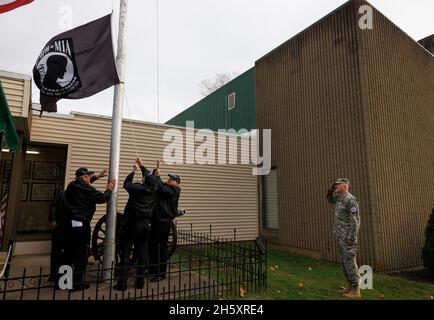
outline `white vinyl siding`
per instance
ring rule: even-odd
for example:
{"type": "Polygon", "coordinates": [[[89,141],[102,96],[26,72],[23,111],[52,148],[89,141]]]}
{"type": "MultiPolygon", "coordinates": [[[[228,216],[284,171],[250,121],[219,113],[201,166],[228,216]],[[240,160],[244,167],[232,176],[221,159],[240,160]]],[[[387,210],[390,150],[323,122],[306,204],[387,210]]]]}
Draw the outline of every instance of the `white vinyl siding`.
{"type": "MultiPolygon", "coordinates": [[[[192,223],[193,231],[207,233],[212,224],[212,235],[222,237],[233,238],[234,229],[237,229],[237,240],[253,240],[259,235],[259,225],[257,176],[252,175],[252,167],[244,165],[180,165],[174,166],[164,165],[162,169],[162,179],[166,177],[168,173],[175,173],[180,175],[182,189],[179,207],[189,210],[189,215],[177,219],[178,227],[189,230],[192,223]]],[[[45,115],[41,118],[37,117],[33,118],[31,137],[31,142],[42,142],[68,145],[68,155],[66,184],[73,179],[75,170],[79,167],[84,166],[97,171],[109,167],[111,121],[110,117],[95,116],[76,113],[72,115],[45,115]]],[[[163,158],[163,150],[168,143],[163,141],[162,135],[168,126],[135,121],[131,122],[124,119],[122,130],[118,212],[123,212],[127,199],[127,193],[121,188],[125,178],[132,169],[137,154],[133,137],[133,131],[139,154],[148,168],[153,169],[156,159],[163,158]]],[[[106,205],[98,205],[93,223],[104,214],[106,209],[106,205]]],[[[97,181],[95,185],[98,190],[105,190],[105,181],[97,181]]],[[[178,128],[183,132],[185,138],[185,129],[178,128]]]]}

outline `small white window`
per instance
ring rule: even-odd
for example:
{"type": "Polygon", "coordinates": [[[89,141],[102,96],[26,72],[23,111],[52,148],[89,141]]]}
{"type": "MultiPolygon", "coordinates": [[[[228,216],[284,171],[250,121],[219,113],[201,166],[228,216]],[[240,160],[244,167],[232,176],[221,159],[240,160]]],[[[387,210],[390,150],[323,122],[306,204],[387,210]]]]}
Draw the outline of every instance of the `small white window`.
{"type": "Polygon", "coordinates": [[[234,91],[233,93],[229,94],[228,96],[227,107],[228,105],[228,110],[231,110],[235,108],[236,106],[236,95],[234,91]]]}

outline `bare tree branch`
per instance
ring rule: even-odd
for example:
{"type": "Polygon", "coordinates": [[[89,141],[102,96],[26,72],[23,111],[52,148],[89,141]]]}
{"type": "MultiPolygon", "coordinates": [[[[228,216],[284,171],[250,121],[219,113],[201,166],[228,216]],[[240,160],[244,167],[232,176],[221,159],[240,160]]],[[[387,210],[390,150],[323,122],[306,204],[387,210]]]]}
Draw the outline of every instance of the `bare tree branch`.
{"type": "Polygon", "coordinates": [[[204,97],[210,94],[223,86],[227,83],[231,81],[236,75],[237,74],[233,72],[231,73],[216,73],[216,75],[212,78],[203,80],[199,85],[201,88],[201,95],[204,97]]]}

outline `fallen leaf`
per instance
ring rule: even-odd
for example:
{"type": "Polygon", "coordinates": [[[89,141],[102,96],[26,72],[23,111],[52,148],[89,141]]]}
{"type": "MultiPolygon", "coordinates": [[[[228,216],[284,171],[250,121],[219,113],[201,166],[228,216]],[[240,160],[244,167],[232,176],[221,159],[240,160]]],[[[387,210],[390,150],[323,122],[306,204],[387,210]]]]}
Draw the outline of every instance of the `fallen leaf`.
{"type": "Polygon", "coordinates": [[[347,289],[343,286],[340,286],[339,289],[341,290],[345,290],[347,289]]]}
{"type": "Polygon", "coordinates": [[[302,292],[298,292],[299,295],[302,295],[302,292]]]}
{"type": "Polygon", "coordinates": [[[277,293],[279,294],[283,293],[279,290],[277,290],[277,293]]]}
{"type": "Polygon", "coordinates": [[[312,271],[312,268],[310,267],[307,268],[309,269],[307,270],[312,271]]]}
{"type": "Polygon", "coordinates": [[[277,269],[278,269],[278,268],[277,264],[274,268],[277,269]]]}
{"type": "Polygon", "coordinates": [[[430,296],[430,300],[434,300],[434,296],[430,296]]]}
{"type": "Polygon", "coordinates": [[[288,275],[288,279],[293,279],[293,276],[292,275],[288,275]]]}
{"type": "Polygon", "coordinates": [[[379,299],[384,299],[385,297],[385,295],[384,294],[380,294],[379,299]]]}
{"type": "Polygon", "coordinates": [[[273,267],[270,267],[271,272],[272,271],[276,271],[277,270],[273,267]]]}
{"type": "Polygon", "coordinates": [[[305,284],[304,281],[299,281],[298,285],[299,285],[300,288],[303,288],[305,284]]]}
{"type": "Polygon", "coordinates": [[[242,288],[240,288],[239,293],[240,297],[245,297],[246,293],[246,291],[242,288]]]}

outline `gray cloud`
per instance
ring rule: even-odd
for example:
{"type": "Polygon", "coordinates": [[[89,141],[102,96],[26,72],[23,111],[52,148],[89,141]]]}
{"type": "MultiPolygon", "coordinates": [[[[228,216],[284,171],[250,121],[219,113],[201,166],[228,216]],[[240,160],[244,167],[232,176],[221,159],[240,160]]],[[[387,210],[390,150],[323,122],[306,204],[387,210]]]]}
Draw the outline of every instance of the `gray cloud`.
{"type": "MultiPolygon", "coordinates": [[[[204,79],[212,77],[216,72],[235,72],[239,74],[253,66],[256,60],[345,2],[344,0],[159,0],[160,86],[160,121],[164,122],[201,98],[199,84],[204,79]]],[[[0,46],[0,69],[20,73],[30,74],[37,56],[44,45],[51,37],[63,31],[59,27],[60,7],[67,4],[72,8],[73,26],[77,26],[111,12],[113,4],[116,19],[120,0],[36,0],[31,4],[0,16],[1,41],[0,46]]],[[[149,1],[129,0],[126,87],[131,118],[157,122],[156,27],[156,0],[149,1]]],[[[403,30],[416,40],[433,33],[432,14],[434,7],[433,0],[371,0],[373,4],[403,30]]],[[[84,100],[63,100],[59,102],[59,112],[67,113],[71,110],[111,115],[113,88],[84,100]]],[[[38,101],[39,90],[33,86],[33,101],[38,101]]],[[[123,115],[128,116],[126,106],[123,115]]]]}

